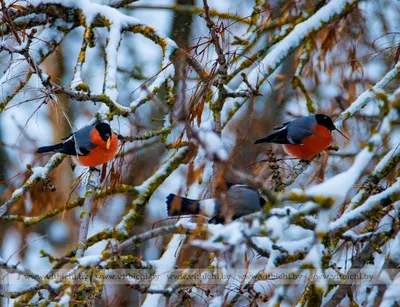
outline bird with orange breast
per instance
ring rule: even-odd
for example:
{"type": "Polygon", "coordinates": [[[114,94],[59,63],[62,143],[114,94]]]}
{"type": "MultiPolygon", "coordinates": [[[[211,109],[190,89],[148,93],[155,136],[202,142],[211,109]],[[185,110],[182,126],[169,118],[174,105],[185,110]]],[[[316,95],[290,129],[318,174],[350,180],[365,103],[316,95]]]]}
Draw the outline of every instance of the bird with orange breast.
{"type": "Polygon", "coordinates": [[[53,152],[63,153],[68,155],[75,156],[77,163],[83,166],[92,167],[104,164],[114,158],[118,148],[118,138],[107,123],[96,123],[78,130],[66,138],[64,142],[55,145],[40,147],[37,151],[38,153],[53,152]]]}
{"type": "Polygon", "coordinates": [[[329,147],[332,141],[332,131],[336,130],[344,137],[349,140],[343,133],[336,128],[332,120],[329,116],[322,114],[310,115],[312,116],[302,117],[286,123],[279,127],[273,129],[278,131],[264,138],[258,140],[253,144],[266,143],[273,143],[282,144],[286,153],[295,158],[298,158],[304,160],[310,160],[329,147]]]}

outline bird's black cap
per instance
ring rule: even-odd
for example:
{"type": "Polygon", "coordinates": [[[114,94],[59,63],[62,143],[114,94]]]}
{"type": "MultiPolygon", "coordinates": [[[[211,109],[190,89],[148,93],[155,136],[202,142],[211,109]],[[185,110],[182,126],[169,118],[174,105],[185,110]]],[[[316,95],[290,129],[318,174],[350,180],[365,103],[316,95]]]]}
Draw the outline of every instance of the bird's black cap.
{"type": "Polygon", "coordinates": [[[336,128],[332,120],[329,116],[322,114],[316,114],[315,116],[318,124],[323,126],[332,131],[332,130],[336,130],[336,128]]]}
{"type": "Polygon", "coordinates": [[[101,138],[105,141],[109,140],[108,139],[111,135],[111,129],[109,125],[110,124],[104,123],[97,123],[95,127],[97,131],[98,131],[101,138]]]}

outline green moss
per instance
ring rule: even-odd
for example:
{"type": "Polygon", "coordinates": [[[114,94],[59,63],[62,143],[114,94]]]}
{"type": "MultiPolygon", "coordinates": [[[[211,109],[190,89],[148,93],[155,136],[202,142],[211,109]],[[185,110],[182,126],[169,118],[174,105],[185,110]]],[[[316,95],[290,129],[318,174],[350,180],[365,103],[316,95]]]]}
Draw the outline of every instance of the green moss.
{"type": "Polygon", "coordinates": [[[336,200],[332,197],[318,196],[314,196],[313,199],[314,202],[318,204],[319,204],[322,209],[329,209],[334,205],[335,201],[336,200]]]}
{"type": "Polygon", "coordinates": [[[159,45],[163,49],[163,53],[165,53],[165,50],[167,46],[167,43],[165,39],[159,36],[154,28],[141,24],[133,26],[132,26],[127,29],[128,31],[132,31],[134,33],[139,33],[151,40],[155,43],[159,45]]]}
{"type": "Polygon", "coordinates": [[[382,119],[389,113],[390,109],[390,103],[388,97],[386,93],[382,91],[378,91],[380,92],[375,92],[376,98],[382,101],[383,102],[380,106],[381,113],[380,111],[379,115],[380,119],[382,119]]]}
{"type": "Polygon", "coordinates": [[[400,109],[400,99],[394,99],[392,102],[392,106],[397,109],[400,109]]]}
{"type": "Polygon", "coordinates": [[[173,92],[173,87],[170,86],[170,83],[168,79],[164,82],[164,85],[166,93],[166,98],[167,104],[171,107],[175,105],[175,100],[173,92]]]}
{"type": "Polygon", "coordinates": [[[395,156],[388,162],[377,176],[378,181],[383,178],[393,170],[394,170],[397,165],[400,161],[400,155],[396,155],[398,156],[395,156]]]}
{"type": "Polygon", "coordinates": [[[309,198],[306,194],[299,194],[293,191],[290,191],[289,194],[289,200],[292,201],[302,203],[303,203],[310,199],[309,198]]]}
{"type": "Polygon", "coordinates": [[[125,220],[125,224],[124,228],[126,233],[130,233],[131,230],[134,225],[135,221],[142,217],[144,213],[145,206],[150,198],[154,192],[165,180],[180,164],[184,163],[186,157],[189,152],[189,148],[187,148],[176,157],[171,160],[163,173],[159,174],[159,176],[153,179],[153,180],[149,185],[146,191],[137,198],[133,203],[132,207],[124,217],[129,216],[125,220]]]}
{"type": "Polygon", "coordinates": [[[83,210],[80,215],[81,220],[82,219],[86,216],[87,212],[86,210],[83,210]]]}
{"type": "Polygon", "coordinates": [[[275,261],[275,265],[279,266],[279,265],[291,263],[295,262],[304,258],[306,254],[304,251],[299,251],[298,253],[294,254],[288,254],[282,257],[283,258],[278,258],[276,262],[275,261]]]}
{"type": "Polygon", "coordinates": [[[321,241],[324,241],[326,234],[325,232],[316,232],[316,238],[321,241]]]}
{"type": "Polygon", "coordinates": [[[143,268],[141,260],[139,258],[132,255],[125,255],[123,256],[116,256],[109,260],[107,264],[106,269],[130,268],[133,266],[134,268],[139,269],[143,268]]]}
{"type": "Polygon", "coordinates": [[[332,259],[332,254],[330,253],[323,255],[321,261],[321,265],[323,269],[328,269],[330,267],[330,263],[332,259]]]}
{"type": "Polygon", "coordinates": [[[64,33],[66,36],[70,31],[70,29],[66,27],[61,26],[57,26],[57,30],[64,33]]]}
{"type": "Polygon", "coordinates": [[[88,85],[89,84],[83,83],[78,84],[75,88],[77,91],[81,91],[85,92],[90,93],[90,89],[88,85]]]}
{"type": "Polygon", "coordinates": [[[106,250],[102,252],[102,257],[103,261],[109,259],[112,255],[110,251],[108,250],[106,250]]]}
{"type": "Polygon", "coordinates": [[[308,306],[321,306],[322,302],[322,298],[324,291],[322,288],[318,287],[314,284],[310,285],[310,290],[308,294],[307,300],[308,302],[308,306]]]}
{"type": "Polygon", "coordinates": [[[95,97],[97,98],[93,101],[98,101],[102,102],[108,106],[110,110],[111,113],[106,115],[112,119],[113,117],[113,115],[118,115],[126,117],[129,116],[129,112],[125,110],[121,109],[119,109],[109,97],[105,94],[101,94],[95,97]]]}
{"type": "Polygon", "coordinates": [[[303,93],[306,99],[306,105],[309,113],[313,114],[316,113],[315,103],[314,102],[309,95],[307,90],[305,86],[301,80],[299,76],[294,76],[292,81],[292,85],[293,89],[296,89],[298,86],[303,93]]]}
{"type": "Polygon", "coordinates": [[[0,105],[0,113],[4,110],[7,105],[8,101],[9,102],[8,98],[9,100],[9,96],[7,97],[6,97],[5,101],[1,102],[0,105]]]}

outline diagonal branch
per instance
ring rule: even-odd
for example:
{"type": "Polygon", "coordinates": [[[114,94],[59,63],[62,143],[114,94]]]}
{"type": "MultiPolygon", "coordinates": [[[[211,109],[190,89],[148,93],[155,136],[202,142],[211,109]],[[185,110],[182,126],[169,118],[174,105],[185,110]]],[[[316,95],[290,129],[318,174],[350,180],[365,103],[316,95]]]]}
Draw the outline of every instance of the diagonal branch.
{"type": "Polygon", "coordinates": [[[37,182],[46,180],[49,175],[55,168],[59,166],[66,156],[62,154],[54,154],[50,159],[44,167],[36,167],[32,169],[32,175],[28,179],[23,185],[22,187],[14,191],[11,198],[4,203],[0,208],[0,218],[19,200],[24,196],[27,191],[31,189],[35,186],[37,182]]]}

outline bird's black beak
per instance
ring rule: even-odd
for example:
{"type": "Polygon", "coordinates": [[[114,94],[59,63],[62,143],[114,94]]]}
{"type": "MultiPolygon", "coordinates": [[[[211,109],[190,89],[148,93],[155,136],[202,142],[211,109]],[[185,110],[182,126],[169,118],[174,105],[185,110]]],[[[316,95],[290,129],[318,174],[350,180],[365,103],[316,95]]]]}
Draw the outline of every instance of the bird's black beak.
{"type": "Polygon", "coordinates": [[[351,140],[342,132],[338,129],[337,130],[336,126],[333,126],[333,130],[336,130],[340,134],[346,139],[349,141],[351,140]]]}

